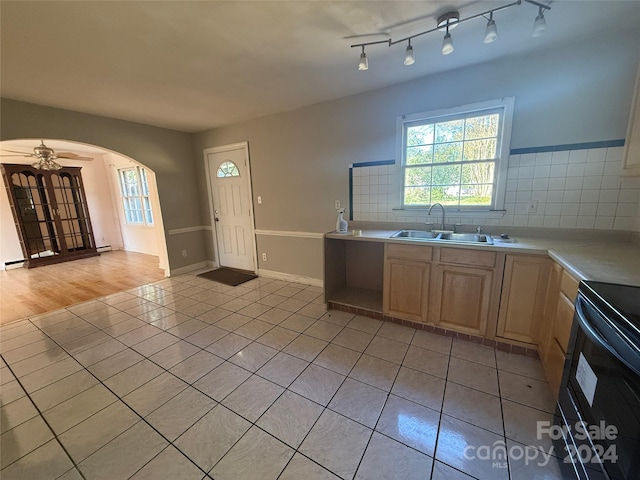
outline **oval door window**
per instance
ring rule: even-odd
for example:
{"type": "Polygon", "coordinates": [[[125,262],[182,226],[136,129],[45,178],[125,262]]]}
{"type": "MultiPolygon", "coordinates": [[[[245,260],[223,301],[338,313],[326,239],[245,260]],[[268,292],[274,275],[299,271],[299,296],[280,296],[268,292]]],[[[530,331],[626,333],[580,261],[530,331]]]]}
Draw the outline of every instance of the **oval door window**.
{"type": "Polygon", "coordinates": [[[237,167],[233,162],[229,161],[224,161],[219,167],[217,171],[217,178],[232,177],[236,177],[241,176],[237,167]]]}

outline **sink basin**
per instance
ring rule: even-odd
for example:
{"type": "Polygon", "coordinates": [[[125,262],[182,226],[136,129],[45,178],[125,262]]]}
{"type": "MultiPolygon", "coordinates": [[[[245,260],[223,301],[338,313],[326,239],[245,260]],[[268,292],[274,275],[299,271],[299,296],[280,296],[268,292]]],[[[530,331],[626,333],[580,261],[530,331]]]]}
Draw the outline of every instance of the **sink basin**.
{"type": "Polygon", "coordinates": [[[391,235],[391,238],[414,240],[438,241],[456,243],[467,243],[485,245],[493,245],[493,240],[490,235],[471,233],[460,233],[438,232],[415,230],[402,230],[391,235]]]}
{"type": "Polygon", "coordinates": [[[434,239],[439,238],[440,234],[427,231],[413,230],[402,230],[392,235],[391,234],[391,238],[402,238],[423,239],[434,239]]]}
{"type": "Polygon", "coordinates": [[[493,240],[490,236],[485,234],[463,233],[443,233],[440,237],[441,240],[456,242],[472,243],[476,243],[493,244],[493,240]]]}

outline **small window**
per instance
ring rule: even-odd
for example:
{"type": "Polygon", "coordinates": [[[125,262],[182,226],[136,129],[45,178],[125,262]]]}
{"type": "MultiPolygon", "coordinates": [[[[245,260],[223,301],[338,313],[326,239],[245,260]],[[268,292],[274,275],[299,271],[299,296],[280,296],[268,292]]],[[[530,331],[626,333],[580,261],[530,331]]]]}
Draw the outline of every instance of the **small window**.
{"type": "Polygon", "coordinates": [[[498,101],[465,106],[447,111],[423,113],[400,119],[401,150],[403,178],[402,207],[423,207],[437,203],[454,210],[503,209],[512,105],[512,98],[498,101]]]}
{"type": "Polygon", "coordinates": [[[133,167],[135,168],[119,169],[120,184],[126,223],[138,225],[153,225],[153,218],[146,170],[142,167],[133,167]]]}
{"type": "Polygon", "coordinates": [[[217,178],[230,177],[236,177],[241,176],[237,167],[233,162],[229,161],[224,161],[219,167],[217,171],[217,178]]]}

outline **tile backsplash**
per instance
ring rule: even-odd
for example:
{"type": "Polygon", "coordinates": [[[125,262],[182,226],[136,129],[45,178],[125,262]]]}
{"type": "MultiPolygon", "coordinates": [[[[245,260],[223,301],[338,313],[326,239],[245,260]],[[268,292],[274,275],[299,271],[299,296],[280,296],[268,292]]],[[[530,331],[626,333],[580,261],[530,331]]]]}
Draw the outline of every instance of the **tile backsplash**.
{"type": "MultiPolygon", "coordinates": [[[[633,230],[638,211],[640,198],[640,177],[620,177],[623,147],[610,147],[510,155],[508,167],[504,212],[493,212],[466,214],[447,213],[447,224],[456,223],[460,224],[596,229],[633,230]],[[535,212],[529,212],[530,203],[535,203],[535,212]]],[[[396,165],[353,167],[352,203],[353,219],[357,221],[373,221],[419,223],[427,221],[437,223],[440,217],[439,213],[427,218],[426,210],[400,210],[402,179],[396,165]]]]}

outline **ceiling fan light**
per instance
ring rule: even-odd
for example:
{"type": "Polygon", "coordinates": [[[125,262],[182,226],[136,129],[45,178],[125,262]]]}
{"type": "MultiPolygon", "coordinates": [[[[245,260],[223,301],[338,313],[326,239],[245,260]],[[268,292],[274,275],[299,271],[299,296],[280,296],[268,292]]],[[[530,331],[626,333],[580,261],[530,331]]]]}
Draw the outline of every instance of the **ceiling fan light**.
{"type": "Polygon", "coordinates": [[[442,54],[444,55],[448,55],[454,51],[454,48],[450,33],[447,32],[444,38],[442,46],[442,54]]]}
{"type": "Polygon", "coordinates": [[[360,56],[360,58],[358,66],[358,70],[360,71],[364,71],[368,70],[368,61],[365,51],[364,53],[364,48],[363,46],[363,50],[360,56]]]}
{"type": "Polygon", "coordinates": [[[546,30],[546,22],[542,8],[540,8],[539,13],[535,20],[532,33],[532,37],[538,37],[542,35],[546,30]]]}
{"type": "Polygon", "coordinates": [[[485,32],[484,41],[484,43],[491,43],[496,40],[498,35],[495,21],[492,19],[490,19],[487,24],[485,32]]]}
{"type": "Polygon", "coordinates": [[[408,65],[406,66],[412,65],[415,63],[415,59],[413,49],[413,47],[409,44],[407,47],[404,60],[404,65],[408,65]]]}

